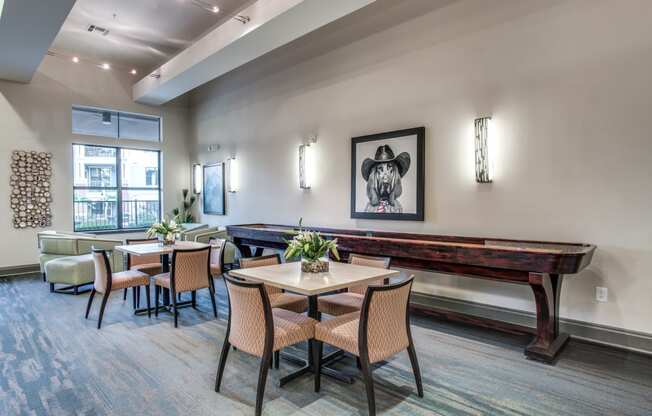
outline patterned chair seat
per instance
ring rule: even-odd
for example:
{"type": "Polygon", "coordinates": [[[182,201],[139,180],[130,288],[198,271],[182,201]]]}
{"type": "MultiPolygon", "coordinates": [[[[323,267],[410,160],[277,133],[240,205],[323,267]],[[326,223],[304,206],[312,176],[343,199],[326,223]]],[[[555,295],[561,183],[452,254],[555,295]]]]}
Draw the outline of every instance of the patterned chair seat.
{"type": "Polygon", "coordinates": [[[324,296],[318,298],[318,308],[319,312],[335,316],[343,315],[355,312],[360,311],[364,297],[363,294],[352,292],[346,292],[324,296]]]}
{"type": "Polygon", "coordinates": [[[268,293],[268,294],[272,308],[280,308],[288,310],[294,312],[298,313],[302,313],[306,311],[308,307],[308,301],[305,296],[283,292],[278,293],[268,293]]]}
{"type": "Polygon", "coordinates": [[[140,271],[149,275],[152,276],[156,275],[161,273],[162,269],[162,264],[160,263],[143,263],[145,264],[140,264],[132,266],[129,270],[133,270],[140,271]]]}
{"type": "MultiPolygon", "coordinates": [[[[149,284],[150,276],[140,271],[129,270],[127,271],[113,273],[112,277],[112,281],[111,290],[115,290],[138,286],[145,286],[149,284]]],[[[95,291],[102,293],[99,289],[95,291]]]]}
{"type": "Polygon", "coordinates": [[[273,350],[276,351],[293,344],[313,338],[315,325],[317,321],[304,315],[283,309],[277,308],[272,309],[274,325],[274,343],[273,350]]]}
{"type": "Polygon", "coordinates": [[[358,334],[360,319],[360,311],[346,314],[327,320],[319,322],[315,327],[315,338],[319,340],[346,351],[355,355],[359,355],[358,338],[358,334]]]}

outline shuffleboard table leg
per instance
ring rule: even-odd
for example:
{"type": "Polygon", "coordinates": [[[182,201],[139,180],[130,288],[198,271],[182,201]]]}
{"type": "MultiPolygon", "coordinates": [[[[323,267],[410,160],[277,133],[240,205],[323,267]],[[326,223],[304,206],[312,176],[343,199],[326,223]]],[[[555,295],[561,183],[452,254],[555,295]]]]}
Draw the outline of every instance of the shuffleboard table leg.
{"type": "Polygon", "coordinates": [[[534,293],[536,305],[537,329],[535,339],[526,347],[525,352],[526,357],[532,359],[552,364],[569,339],[569,335],[564,333],[560,333],[559,326],[559,309],[560,297],[563,275],[539,273],[529,273],[529,283],[534,293]]]}

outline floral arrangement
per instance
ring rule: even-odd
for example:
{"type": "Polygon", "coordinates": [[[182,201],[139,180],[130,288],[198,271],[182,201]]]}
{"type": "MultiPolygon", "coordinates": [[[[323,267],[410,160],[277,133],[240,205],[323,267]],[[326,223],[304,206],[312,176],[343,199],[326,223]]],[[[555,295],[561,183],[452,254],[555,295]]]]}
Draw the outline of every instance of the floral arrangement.
{"type": "Polygon", "coordinates": [[[151,237],[158,236],[162,240],[164,244],[173,244],[176,238],[176,234],[180,233],[183,229],[173,220],[170,221],[164,220],[160,223],[156,223],[151,226],[147,231],[147,236],[151,238],[151,237]]]}
{"type": "Polygon", "coordinates": [[[337,239],[329,240],[324,239],[319,232],[303,231],[301,227],[301,220],[300,227],[298,232],[292,240],[285,240],[288,246],[284,253],[285,259],[291,259],[299,256],[303,259],[302,268],[304,272],[320,272],[328,270],[328,262],[319,260],[329,252],[338,260],[340,259],[337,247],[337,239]]]}

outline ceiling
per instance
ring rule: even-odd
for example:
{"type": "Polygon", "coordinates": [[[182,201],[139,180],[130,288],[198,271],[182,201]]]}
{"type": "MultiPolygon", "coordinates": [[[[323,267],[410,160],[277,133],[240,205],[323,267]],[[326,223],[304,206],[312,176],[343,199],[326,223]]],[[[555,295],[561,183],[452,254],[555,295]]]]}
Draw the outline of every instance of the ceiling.
{"type": "Polygon", "coordinates": [[[191,0],[77,0],[50,49],[56,53],[71,56],[77,56],[83,60],[99,63],[108,62],[112,67],[129,69],[134,68],[145,73],[165,62],[212,28],[223,23],[254,0],[201,0],[200,3],[217,5],[220,9],[220,13],[215,14],[198,6],[191,0]],[[96,31],[92,33],[87,30],[90,24],[108,29],[109,33],[106,37],[96,31]]]}

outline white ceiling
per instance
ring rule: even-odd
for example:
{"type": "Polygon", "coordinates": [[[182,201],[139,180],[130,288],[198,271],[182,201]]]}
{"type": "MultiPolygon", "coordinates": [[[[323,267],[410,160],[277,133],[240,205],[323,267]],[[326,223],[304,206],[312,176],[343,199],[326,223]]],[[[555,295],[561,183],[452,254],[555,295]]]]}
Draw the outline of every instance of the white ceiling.
{"type": "Polygon", "coordinates": [[[49,47],[74,4],[75,0],[48,0],[48,7],[43,7],[43,0],[0,0],[0,80],[29,83],[49,47]]]}
{"type": "Polygon", "coordinates": [[[217,5],[220,9],[219,14],[214,14],[194,4],[192,0],[77,0],[50,49],[55,52],[96,62],[106,62],[117,68],[122,67],[126,69],[136,68],[145,74],[190,45],[193,41],[212,28],[223,23],[254,0],[202,0],[203,3],[217,5]],[[86,30],[92,24],[108,29],[110,33],[106,36],[96,33],[91,33],[86,30]]]}

